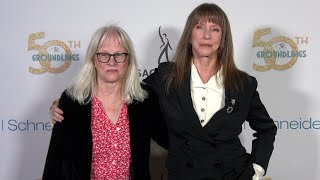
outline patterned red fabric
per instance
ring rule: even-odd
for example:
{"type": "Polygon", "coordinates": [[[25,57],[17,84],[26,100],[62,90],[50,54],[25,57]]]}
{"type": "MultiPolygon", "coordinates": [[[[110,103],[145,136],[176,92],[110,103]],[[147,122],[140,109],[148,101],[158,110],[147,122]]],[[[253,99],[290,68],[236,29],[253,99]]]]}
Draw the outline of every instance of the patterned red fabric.
{"type": "Polygon", "coordinates": [[[125,180],[129,179],[130,163],[131,156],[130,143],[129,123],[127,113],[127,106],[125,102],[123,104],[119,118],[116,124],[113,124],[103,110],[101,101],[98,98],[94,97],[92,99],[92,120],[91,125],[93,142],[92,165],[91,180],[125,180]]]}

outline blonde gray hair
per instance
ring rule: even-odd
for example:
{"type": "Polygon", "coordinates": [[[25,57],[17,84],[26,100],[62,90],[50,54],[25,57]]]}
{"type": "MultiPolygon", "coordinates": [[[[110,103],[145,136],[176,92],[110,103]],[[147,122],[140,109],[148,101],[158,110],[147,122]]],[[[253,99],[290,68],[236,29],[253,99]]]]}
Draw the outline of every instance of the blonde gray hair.
{"type": "Polygon", "coordinates": [[[125,73],[124,78],[122,82],[122,86],[121,93],[125,102],[128,104],[132,103],[133,100],[142,101],[148,96],[147,92],[141,88],[138,72],[137,62],[133,44],[130,38],[126,32],[120,27],[113,25],[110,25],[99,28],[94,34],[88,47],[86,55],[84,64],[78,75],[76,76],[67,89],[67,94],[73,99],[77,101],[81,104],[86,104],[91,101],[92,93],[96,86],[97,76],[97,72],[94,65],[93,58],[95,54],[98,49],[108,37],[116,37],[129,54],[128,67],[125,73]]]}

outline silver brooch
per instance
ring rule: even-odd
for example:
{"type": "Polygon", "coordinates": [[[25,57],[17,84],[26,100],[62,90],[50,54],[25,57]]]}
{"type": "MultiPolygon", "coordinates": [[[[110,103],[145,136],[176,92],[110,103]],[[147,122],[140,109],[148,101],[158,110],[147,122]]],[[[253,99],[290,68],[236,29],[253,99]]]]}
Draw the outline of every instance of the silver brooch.
{"type": "Polygon", "coordinates": [[[233,111],[233,107],[228,107],[227,110],[228,115],[229,114],[233,111]]]}

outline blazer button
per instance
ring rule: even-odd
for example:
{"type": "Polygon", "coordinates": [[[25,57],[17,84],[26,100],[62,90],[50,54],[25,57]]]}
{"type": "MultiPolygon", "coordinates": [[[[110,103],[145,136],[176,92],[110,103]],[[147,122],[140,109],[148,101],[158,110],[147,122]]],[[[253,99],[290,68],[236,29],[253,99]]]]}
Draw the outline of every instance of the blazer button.
{"type": "Polygon", "coordinates": [[[186,165],[187,167],[192,168],[194,167],[193,163],[189,162],[187,162],[186,165]]]}
{"type": "Polygon", "coordinates": [[[220,163],[216,163],[213,165],[217,168],[220,168],[221,166],[221,164],[220,163]]]}
{"type": "Polygon", "coordinates": [[[187,139],[185,142],[185,143],[187,146],[191,144],[190,143],[187,139]]]}

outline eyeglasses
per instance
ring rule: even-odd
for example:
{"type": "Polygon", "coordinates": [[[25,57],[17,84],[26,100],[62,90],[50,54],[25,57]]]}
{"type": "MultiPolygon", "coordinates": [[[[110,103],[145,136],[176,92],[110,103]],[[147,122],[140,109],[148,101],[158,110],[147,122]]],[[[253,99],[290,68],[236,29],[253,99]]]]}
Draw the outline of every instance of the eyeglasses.
{"type": "Polygon", "coordinates": [[[117,53],[113,54],[105,53],[95,53],[95,56],[96,54],[98,60],[102,63],[107,63],[111,58],[111,56],[113,56],[115,61],[118,63],[123,63],[127,60],[127,56],[129,56],[129,54],[127,53],[117,53]]]}

